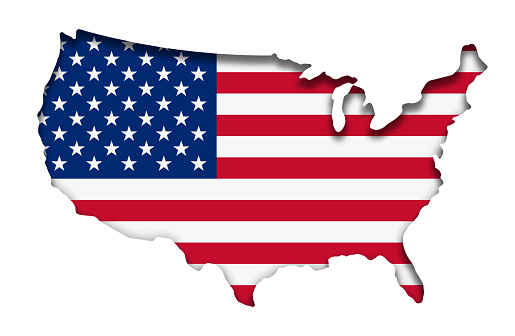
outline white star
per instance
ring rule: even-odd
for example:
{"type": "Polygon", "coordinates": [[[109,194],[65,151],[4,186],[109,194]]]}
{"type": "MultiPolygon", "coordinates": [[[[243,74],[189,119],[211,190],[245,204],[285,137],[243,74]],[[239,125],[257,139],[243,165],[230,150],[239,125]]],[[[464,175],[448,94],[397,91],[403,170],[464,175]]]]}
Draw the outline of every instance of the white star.
{"type": "Polygon", "coordinates": [[[188,116],[183,116],[183,115],[182,111],[181,111],[179,116],[175,116],[173,117],[177,119],[177,123],[176,126],[178,126],[180,124],[184,124],[186,127],[186,123],[185,120],[190,117],[188,116]]]}
{"type": "Polygon", "coordinates": [[[55,80],[60,79],[64,81],[64,74],[68,73],[66,71],[62,71],[59,66],[58,69],[58,70],[52,73],[55,75],[54,81],[55,80]]]}
{"type": "Polygon", "coordinates": [[[59,96],[57,101],[53,101],[51,102],[55,104],[55,108],[54,111],[58,109],[58,108],[64,111],[64,103],[65,105],[66,101],[61,101],[60,96],[59,96]]]}
{"type": "Polygon", "coordinates": [[[146,51],[145,56],[141,56],[139,57],[142,61],[142,66],[146,64],[151,65],[151,59],[155,58],[153,57],[148,56],[148,54],[146,51]]]}
{"type": "Polygon", "coordinates": [[[90,169],[88,170],[92,170],[93,168],[97,169],[97,171],[99,170],[98,165],[103,161],[97,161],[94,156],[92,160],[93,161],[87,161],[88,164],[90,164],[90,169]]]}
{"type": "Polygon", "coordinates": [[[170,102],[172,101],[166,101],[164,96],[163,95],[162,101],[157,101],[157,102],[160,106],[159,111],[164,108],[164,109],[168,110],[168,104],[172,103],[170,102]]]}
{"type": "Polygon", "coordinates": [[[130,95],[126,101],[122,101],[122,102],[125,106],[124,111],[128,109],[130,109],[134,111],[133,106],[136,102],[137,101],[131,101],[130,97],[130,95]]]}
{"type": "Polygon", "coordinates": [[[140,149],[142,149],[142,154],[140,155],[149,154],[151,157],[151,151],[150,153],[151,149],[155,146],[149,146],[147,142],[146,141],[144,146],[139,146],[140,149]]]}
{"type": "Polygon", "coordinates": [[[93,79],[95,79],[99,81],[99,77],[97,76],[103,71],[96,71],[96,69],[97,68],[93,67],[92,71],[87,71],[87,72],[90,76],[90,82],[93,79]]]}
{"type": "Polygon", "coordinates": [[[90,138],[89,141],[91,141],[93,139],[99,140],[98,135],[103,131],[97,131],[95,127],[95,125],[92,130],[93,131],[87,131],[88,134],[90,134],[90,138]]]}
{"type": "Polygon", "coordinates": [[[107,95],[107,96],[111,94],[115,95],[116,97],[116,91],[119,87],[118,86],[114,86],[112,82],[112,80],[109,86],[104,86],[104,88],[108,90],[107,95]]]}
{"type": "Polygon", "coordinates": [[[177,56],[173,57],[177,59],[177,62],[176,66],[179,66],[177,65],[182,64],[186,66],[185,60],[190,57],[186,56],[183,56],[183,55],[182,51],[179,56],[177,56]]]}
{"type": "Polygon", "coordinates": [[[118,56],[114,56],[111,50],[110,56],[104,56],[107,60],[108,62],[106,66],[111,65],[109,64],[114,64],[116,67],[116,61],[119,57],[118,56]]]}
{"type": "Polygon", "coordinates": [[[126,72],[122,71],[122,72],[125,76],[124,81],[128,79],[130,79],[134,81],[133,75],[137,72],[135,71],[131,71],[130,67],[129,66],[126,72]]]}
{"type": "Polygon", "coordinates": [[[176,156],[177,156],[182,153],[183,154],[186,156],[186,154],[185,150],[190,147],[188,146],[184,146],[182,142],[183,141],[181,141],[179,146],[175,146],[173,147],[177,149],[177,153],[176,156]]]}
{"type": "Polygon", "coordinates": [[[68,41],[60,41],[60,49],[64,51],[64,44],[68,43],[66,42],[68,41]]]}
{"type": "Polygon", "coordinates": [[[74,86],[68,86],[73,90],[72,95],[72,96],[76,94],[82,95],[81,94],[81,90],[85,87],[83,86],[79,86],[77,80],[74,86]]]}
{"type": "Polygon", "coordinates": [[[201,161],[199,155],[196,161],[190,161],[195,165],[194,170],[194,171],[198,169],[196,168],[201,168],[199,169],[203,170],[203,164],[207,162],[205,161],[201,161]]]}
{"type": "Polygon", "coordinates": [[[42,124],[47,125],[46,122],[46,121],[49,117],[50,116],[45,116],[43,113],[43,111],[41,111],[38,117],[39,121],[39,124],[44,123],[42,124]]]}
{"type": "Polygon", "coordinates": [[[149,94],[147,95],[151,96],[151,94],[150,90],[155,87],[151,86],[149,86],[147,82],[145,82],[145,86],[141,86],[139,87],[142,91],[142,96],[146,94],[149,94]]]}
{"type": "Polygon", "coordinates": [[[67,131],[62,131],[59,126],[57,131],[53,131],[51,132],[55,134],[55,138],[54,141],[57,141],[55,140],[60,139],[64,141],[64,137],[63,137],[66,132],[67,134],[67,131]]]}
{"type": "Polygon", "coordinates": [[[169,49],[168,48],[164,48],[160,47],[159,50],[160,51],[163,49],[167,51],[169,51],[169,49]]]}
{"type": "Polygon", "coordinates": [[[201,71],[199,67],[198,67],[196,71],[192,71],[192,72],[195,76],[194,81],[197,79],[201,79],[203,82],[203,75],[207,72],[205,71],[201,71]]]}
{"type": "Polygon", "coordinates": [[[44,152],[43,150],[45,157],[47,155],[46,152],[46,150],[51,146],[44,146],[44,152]]]}
{"type": "Polygon", "coordinates": [[[72,66],[76,64],[82,65],[81,62],[81,61],[84,57],[79,56],[77,52],[76,51],[75,56],[70,56],[70,57],[73,61],[73,62],[72,66]]]}
{"type": "Polygon", "coordinates": [[[203,136],[204,133],[206,133],[206,131],[201,131],[199,126],[196,131],[190,131],[195,135],[194,142],[197,139],[202,139],[200,140],[204,141],[203,136]]]}
{"type": "Polygon", "coordinates": [[[172,72],[170,71],[166,71],[165,67],[163,65],[163,69],[160,71],[155,71],[160,75],[159,82],[162,79],[166,79],[168,82],[168,75],[172,72]]]}
{"type": "Polygon", "coordinates": [[[95,110],[99,111],[98,105],[102,102],[100,101],[96,101],[95,95],[91,101],[87,101],[87,102],[90,106],[90,109],[88,110],[97,109],[95,110]]]}
{"type": "Polygon", "coordinates": [[[84,146],[79,146],[77,140],[74,146],[69,146],[73,151],[72,156],[77,153],[77,154],[82,155],[81,152],[82,148],[84,148],[84,146]]]}
{"type": "Polygon", "coordinates": [[[179,86],[174,86],[174,87],[177,91],[177,97],[180,94],[182,94],[186,96],[186,92],[185,92],[188,87],[189,86],[183,86],[182,81],[181,81],[179,86]]]}
{"type": "Polygon", "coordinates": [[[125,136],[124,141],[128,139],[129,137],[132,140],[134,140],[133,135],[138,131],[131,131],[130,126],[129,126],[127,130],[128,131],[122,131],[122,132],[125,136]]]}
{"type": "Polygon", "coordinates": [[[125,166],[124,171],[129,168],[134,171],[133,165],[138,161],[131,161],[130,156],[127,157],[129,158],[125,161],[121,161],[125,166]]]}
{"type": "Polygon", "coordinates": [[[108,121],[106,126],[110,124],[114,124],[116,127],[116,120],[118,117],[119,116],[114,116],[112,110],[109,116],[104,116],[107,120],[108,121]]]}
{"type": "Polygon", "coordinates": [[[160,135],[159,142],[162,139],[170,140],[168,138],[168,135],[172,132],[170,131],[166,131],[165,127],[163,125],[163,127],[162,131],[155,131],[160,135]]]}
{"type": "Polygon", "coordinates": [[[202,101],[201,102],[200,97],[198,97],[197,101],[192,101],[192,102],[195,106],[194,111],[198,108],[202,110],[203,112],[203,104],[207,103],[205,102],[207,101],[202,101]]]}
{"type": "Polygon", "coordinates": [[[148,116],[148,114],[146,111],[144,116],[139,116],[142,120],[142,127],[145,124],[147,124],[151,126],[151,122],[150,122],[153,117],[154,116],[148,116]]]}
{"type": "Polygon", "coordinates": [[[47,95],[46,91],[49,87],[50,86],[45,86],[43,94],[46,96],[47,95]]]}
{"type": "Polygon", "coordinates": [[[135,51],[134,50],[133,48],[134,42],[131,42],[125,41],[126,42],[122,42],[125,46],[124,51],[128,49],[135,51]]]}
{"type": "Polygon", "coordinates": [[[109,146],[104,146],[107,150],[108,151],[106,155],[106,156],[112,153],[113,154],[116,156],[116,150],[120,147],[118,146],[114,146],[112,141],[111,141],[109,146]]]}
{"type": "Polygon", "coordinates": [[[87,42],[90,46],[90,50],[89,48],[90,52],[92,49],[97,49],[95,50],[99,51],[98,45],[103,42],[99,41],[97,42],[94,36],[92,41],[87,42]]]}
{"type": "Polygon", "coordinates": [[[64,172],[64,164],[68,161],[62,161],[59,156],[57,161],[53,161],[51,162],[55,164],[55,169],[53,170],[57,170],[59,168],[63,170],[64,172]]]}
{"type": "Polygon", "coordinates": [[[81,119],[85,118],[83,117],[85,116],[79,116],[77,111],[76,110],[75,116],[69,116],[73,121],[72,126],[76,124],[76,123],[82,126],[81,122],[81,119]]]}
{"type": "Polygon", "coordinates": [[[155,161],[160,165],[159,170],[159,171],[164,168],[165,169],[168,171],[169,170],[168,168],[168,164],[172,162],[170,161],[166,161],[165,157],[163,156],[162,160],[160,161],[155,161]]]}

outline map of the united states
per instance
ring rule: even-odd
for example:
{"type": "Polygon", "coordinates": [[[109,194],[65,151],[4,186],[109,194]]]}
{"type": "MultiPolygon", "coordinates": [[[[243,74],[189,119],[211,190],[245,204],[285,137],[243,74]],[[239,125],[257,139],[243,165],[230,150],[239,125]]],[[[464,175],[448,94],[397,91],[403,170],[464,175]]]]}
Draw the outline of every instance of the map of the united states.
{"type": "Polygon", "coordinates": [[[437,191],[442,182],[432,156],[442,156],[441,145],[454,118],[469,108],[465,96],[468,85],[486,68],[473,45],[463,47],[460,68],[448,77],[430,81],[424,88],[421,102],[405,105],[401,116],[380,131],[369,129],[374,109],[369,105],[362,107],[366,92],[355,85],[342,103],[347,123],[340,133],[333,129],[331,95],[336,88],[357,81],[351,77],[335,79],[322,75],[310,80],[299,78],[307,66],[269,56],[246,56],[218,55],[153,47],[79,31],[75,40],[62,34],[60,56],[44,91],[43,107],[39,114],[39,132],[45,148],[47,166],[53,184],[72,200],[79,214],[92,216],[130,237],[145,239],[170,237],[184,253],[188,263],[197,270],[207,263],[218,264],[239,301],[252,306],[255,286],[284,265],[309,265],[315,269],[327,268],[328,259],[334,256],[360,254],[370,259],[383,256],[395,266],[398,282],[417,303],[423,300],[423,285],[403,248],[403,233],[437,191]]]}

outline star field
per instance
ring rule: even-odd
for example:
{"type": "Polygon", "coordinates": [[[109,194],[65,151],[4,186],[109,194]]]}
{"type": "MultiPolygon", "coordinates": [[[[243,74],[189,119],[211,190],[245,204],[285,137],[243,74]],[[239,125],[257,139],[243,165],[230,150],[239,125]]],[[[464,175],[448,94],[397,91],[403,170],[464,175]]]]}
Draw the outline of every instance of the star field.
{"type": "Polygon", "coordinates": [[[76,40],[61,34],[60,55],[51,77],[44,90],[42,110],[39,114],[39,132],[46,150],[47,162],[52,178],[216,178],[216,55],[152,47],[78,31],[76,40]]]}

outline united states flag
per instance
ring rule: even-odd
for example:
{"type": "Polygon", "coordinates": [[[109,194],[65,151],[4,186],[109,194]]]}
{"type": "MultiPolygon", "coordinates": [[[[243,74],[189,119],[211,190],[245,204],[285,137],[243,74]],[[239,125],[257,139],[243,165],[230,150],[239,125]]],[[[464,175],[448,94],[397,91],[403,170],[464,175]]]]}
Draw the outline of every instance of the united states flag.
{"type": "Polygon", "coordinates": [[[441,147],[453,118],[468,108],[465,97],[467,87],[485,68],[473,46],[463,48],[461,68],[454,75],[427,83],[420,103],[407,105],[399,118],[378,132],[368,128],[374,112],[369,107],[363,107],[364,92],[355,85],[345,100],[346,126],[340,134],[333,130],[331,116],[331,94],[336,87],[356,80],[350,77],[335,80],[323,75],[311,80],[298,78],[306,67],[274,57],[217,55],[152,47],[78,31],[76,40],[62,34],[60,57],[45,89],[39,129],[47,157],[46,164],[54,184],[73,201],[79,214],[91,215],[129,236],[148,239],[160,236],[172,238],[184,253],[188,263],[198,269],[208,262],[219,265],[240,302],[252,306],[255,285],[284,265],[309,265],[316,269],[325,268],[331,256],[358,254],[371,258],[381,255],[394,265],[399,283],[415,301],[421,302],[424,288],[402,246],[403,232],[442,184],[432,157],[441,155],[441,147]]]}

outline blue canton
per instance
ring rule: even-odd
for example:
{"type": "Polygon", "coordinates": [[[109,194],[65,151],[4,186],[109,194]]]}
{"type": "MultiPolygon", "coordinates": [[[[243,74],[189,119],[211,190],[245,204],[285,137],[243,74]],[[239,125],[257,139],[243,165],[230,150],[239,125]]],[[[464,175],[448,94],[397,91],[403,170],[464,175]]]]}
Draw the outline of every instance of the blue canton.
{"type": "Polygon", "coordinates": [[[45,88],[43,106],[39,116],[39,133],[44,145],[47,158],[46,163],[52,178],[216,178],[216,55],[153,47],[109,38],[78,30],[76,40],[61,34],[61,52],[52,76],[45,88]]]}

